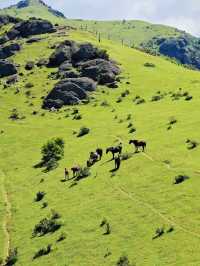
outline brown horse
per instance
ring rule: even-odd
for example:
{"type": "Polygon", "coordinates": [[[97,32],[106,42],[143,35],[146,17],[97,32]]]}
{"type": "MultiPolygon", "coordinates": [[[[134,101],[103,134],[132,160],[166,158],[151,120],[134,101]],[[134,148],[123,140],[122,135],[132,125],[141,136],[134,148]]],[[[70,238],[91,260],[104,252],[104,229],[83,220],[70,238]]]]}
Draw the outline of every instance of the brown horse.
{"type": "Polygon", "coordinates": [[[101,160],[103,155],[103,149],[99,148],[97,148],[96,151],[97,155],[98,153],[99,159],[100,160],[101,160]]]}
{"type": "Polygon", "coordinates": [[[143,153],[144,152],[146,148],[147,145],[145,141],[134,140],[130,140],[129,143],[130,144],[134,144],[135,148],[135,152],[138,152],[139,148],[142,148],[143,153]]]}
{"type": "Polygon", "coordinates": [[[122,151],[122,146],[121,142],[118,146],[114,147],[110,147],[106,149],[106,154],[110,152],[112,153],[113,158],[112,158],[114,161],[115,154],[119,153],[117,154],[121,155],[122,151]]]}
{"type": "Polygon", "coordinates": [[[71,170],[73,173],[73,178],[77,177],[81,169],[81,167],[79,166],[75,166],[71,168],[71,170]]]}
{"type": "Polygon", "coordinates": [[[118,170],[119,169],[121,164],[121,160],[120,156],[119,156],[115,158],[115,170],[118,170]]]}

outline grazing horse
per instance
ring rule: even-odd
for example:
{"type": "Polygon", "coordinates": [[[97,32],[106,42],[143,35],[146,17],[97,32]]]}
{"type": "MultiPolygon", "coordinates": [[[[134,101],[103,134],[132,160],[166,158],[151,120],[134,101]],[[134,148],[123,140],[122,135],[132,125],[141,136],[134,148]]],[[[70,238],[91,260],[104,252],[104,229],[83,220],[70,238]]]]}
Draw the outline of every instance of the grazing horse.
{"type": "Polygon", "coordinates": [[[71,168],[71,170],[73,173],[73,178],[77,177],[81,169],[80,166],[75,166],[71,168]]]}
{"type": "Polygon", "coordinates": [[[118,170],[119,169],[121,164],[121,160],[120,156],[119,156],[115,158],[115,170],[118,170]]]}
{"type": "Polygon", "coordinates": [[[101,160],[103,155],[103,149],[99,148],[97,148],[96,151],[97,155],[98,153],[99,159],[100,160],[101,160]]]}
{"type": "Polygon", "coordinates": [[[130,139],[129,144],[134,144],[135,148],[135,152],[138,152],[138,149],[141,148],[142,148],[143,153],[144,152],[146,148],[147,145],[145,141],[131,140],[130,139]]]}
{"type": "Polygon", "coordinates": [[[114,161],[114,157],[117,152],[120,156],[122,152],[122,144],[120,143],[121,144],[115,147],[110,147],[106,149],[106,154],[110,152],[112,153],[113,158],[112,158],[114,161]]]}

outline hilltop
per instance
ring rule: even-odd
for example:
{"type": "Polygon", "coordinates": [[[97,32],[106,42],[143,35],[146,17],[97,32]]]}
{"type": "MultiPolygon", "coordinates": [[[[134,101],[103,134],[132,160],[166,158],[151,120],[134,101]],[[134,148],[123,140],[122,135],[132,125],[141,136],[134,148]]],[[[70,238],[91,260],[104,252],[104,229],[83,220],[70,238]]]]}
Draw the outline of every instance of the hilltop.
{"type": "MultiPolygon", "coordinates": [[[[0,224],[0,256],[3,260],[8,256],[17,265],[72,266],[93,265],[97,266],[130,265],[150,266],[159,265],[198,265],[200,237],[199,232],[199,168],[200,144],[199,133],[200,75],[199,71],[190,70],[157,56],[153,56],[138,50],[124,46],[115,41],[102,38],[100,43],[92,33],[76,30],[71,30],[67,27],[54,26],[51,22],[34,19],[17,23],[13,22],[0,28],[1,36],[11,36],[1,48],[3,52],[9,52],[7,59],[13,75],[0,78],[0,104],[1,108],[0,125],[0,224]],[[88,59],[95,58],[89,69],[93,74],[97,69],[97,62],[109,59],[111,63],[117,64],[121,71],[117,80],[117,88],[112,88],[98,83],[88,98],[77,105],[66,105],[58,110],[42,109],[44,100],[63,77],[57,74],[61,70],[73,70],[73,74],[82,75],[88,66],[88,59]],[[85,167],[90,153],[101,147],[104,151],[102,160],[83,172],[82,179],[72,179],[71,167],[79,165],[85,167]],[[52,147],[52,138],[60,145],[54,146],[59,153],[59,162],[53,160],[44,170],[41,151],[46,151],[46,147],[52,147]],[[123,145],[121,168],[115,172],[111,154],[106,154],[106,147],[123,145]],[[134,147],[128,144],[130,139],[144,140],[147,144],[146,152],[135,153],[134,147]],[[55,63],[60,54],[66,59],[64,68],[55,63]],[[63,180],[65,166],[70,172],[70,181],[63,180]],[[36,25],[31,31],[23,31],[31,25],[36,25]],[[54,65],[49,65],[49,58],[54,65]],[[97,55],[101,60],[97,61],[97,55]]],[[[76,84],[70,84],[74,89],[80,91],[76,84]]],[[[7,61],[0,61],[5,65],[7,61]]],[[[65,87],[67,91],[69,84],[65,87]]]]}
{"type": "Polygon", "coordinates": [[[62,12],[55,10],[51,7],[47,5],[41,0],[21,0],[23,1],[19,1],[16,5],[13,5],[7,8],[0,10],[0,14],[8,15],[25,19],[32,17],[34,17],[46,19],[50,20],[53,22],[58,23],[56,22],[61,22],[65,19],[65,15],[62,12]]]}

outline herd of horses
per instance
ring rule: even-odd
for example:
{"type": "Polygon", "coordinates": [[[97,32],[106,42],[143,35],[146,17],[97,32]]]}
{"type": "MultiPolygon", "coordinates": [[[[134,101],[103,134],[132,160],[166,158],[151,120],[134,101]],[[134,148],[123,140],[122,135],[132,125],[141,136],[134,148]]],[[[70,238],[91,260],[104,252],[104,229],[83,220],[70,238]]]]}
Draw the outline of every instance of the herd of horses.
{"type": "MultiPolygon", "coordinates": [[[[112,159],[110,160],[114,160],[115,164],[115,169],[113,170],[117,171],[120,167],[121,163],[121,158],[123,147],[121,142],[119,145],[112,147],[108,147],[106,150],[106,154],[111,153],[112,155],[112,159]]],[[[92,167],[93,165],[99,161],[101,161],[103,154],[103,149],[99,148],[97,148],[95,152],[90,152],[90,154],[89,159],[88,159],[86,164],[88,168],[92,167]]],[[[147,144],[145,141],[134,140],[130,140],[129,143],[130,145],[134,145],[135,147],[135,153],[138,153],[139,151],[140,150],[144,152],[146,148],[147,144]]],[[[79,166],[73,166],[71,169],[73,175],[73,179],[74,178],[78,177],[81,170],[81,167],[79,166]]],[[[69,172],[67,168],[66,167],[64,172],[65,180],[69,179],[69,172]]]]}

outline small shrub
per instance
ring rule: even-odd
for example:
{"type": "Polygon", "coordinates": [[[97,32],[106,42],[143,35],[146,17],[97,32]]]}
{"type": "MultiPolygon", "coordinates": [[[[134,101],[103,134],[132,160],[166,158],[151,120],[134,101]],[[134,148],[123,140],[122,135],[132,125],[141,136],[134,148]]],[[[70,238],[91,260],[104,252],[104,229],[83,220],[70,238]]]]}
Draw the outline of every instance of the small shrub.
{"type": "Polygon", "coordinates": [[[142,98],[141,98],[136,101],[136,105],[143,104],[145,103],[145,100],[142,98]]]}
{"type": "Polygon", "coordinates": [[[11,113],[9,117],[10,119],[15,120],[19,120],[20,118],[20,117],[19,113],[15,107],[11,112],[11,113]]]}
{"type": "Polygon", "coordinates": [[[170,118],[169,119],[169,124],[168,122],[169,125],[173,125],[177,123],[177,119],[173,117],[172,117],[170,118]]]}
{"type": "Polygon", "coordinates": [[[136,128],[132,127],[131,127],[129,131],[129,134],[131,134],[135,132],[136,132],[136,128]]]}
{"type": "Polygon", "coordinates": [[[189,176],[183,175],[179,175],[175,177],[174,185],[175,184],[179,184],[187,180],[188,178],[189,180],[189,176]]]}
{"type": "Polygon", "coordinates": [[[44,236],[44,235],[49,233],[53,233],[59,229],[59,228],[63,225],[56,220],[58,219],[53,219],[52,216],[49,220],[49,218],[45,218],[41,220],[38,224],[35,225],[32,235],[33,237],[40,236],[44,236]]]}
{"type": "Polygon", "coordinates": [[[56,242],[60,242],[66,239],[66,234],[65,233],[61,233],[61,234],[57,240],[56,242]]]}
{"type": "Polygon", "coordinates": [[[108,235],[111,234],[111,227],[109,223],[107,222],[105,225],[105,230],[106,230],[104,234],[104,235],[108,235]]]}
{"type": "Polygon", "coordinates": [[[25,84],[25,88],[29,89],[30,88],[34,87],[33,83],[29,83],[31,82],[25,84]]]}
{"type": "Polygon", "coordinates": [[[154,95],[154,97],[153,95],[151,100],[152,102],[157,101],[159,101],[164,98],[163,97],[162,95],[154,95]]]}
{"type": "Polygon", "coordinates": [[[74,108],[72,112],[72,115],[75,115],[79,113],[79,110],[76,108],[74,108]]]}
{"type": "Polygon", "coordinates": [[[90,170],[90,168],[88,167],[81,167],[80,172],[79,170],[78,178],[77,176],[76,180],[80,180],[86,178],[91,175],[90,170]]]}
{"type": "Polygon", "coordinates": [[[53,210],[51,210],[51,219],[54,220],[62,218],[61,217],[61,216],[57,211],[53,210]]]}
{"type": "Polygon", "coordinates": [[[105,100],[99,105],[105,107],[106,107],[110,106],[108,102],[105,100]]]}
{"type": "Polygon", "coordinates": [[[101,227],[103,227],[107,222],[106,218],[104,218],[101,223],[100,226],[101,227]]]}
{"type": "Polygon", "coordinates": [[[9,254],[5,261],[5,266],[10,266],[15,265],[18,259],[18,251],[16,247],[15,249],[9,250],[9,254]]]}
{"type": "Polygon", "coordinates": [[[42,205],[41,209],[42,208],[43,209],[47,207],[48,205],[48,203],[47,202],[43,202],[42,205]]]}
{"type": "Polygon", "coordinates": [[[189,140],[189,139],[186,141],[187,145],[187,149],[190,150],[195,149],[199,144],[199,143],[193,140],[189,140]]]}
{"type": "Polygon", "coordinates": [[[174,231],[174,227],[172,226],[171,225],[167,231],[167,233],[170,233],[174,231]]]}
{"type": "Polygon", "coordinates": [[[73,118],[73,120],[81,120],[82,119],[82,115],[80,114],[76,114],[73,118]]]}
{"type": "Polygon", "coordinates": [[[131,120],[132,116],[133,115],[129,114],[128,113],[127,120],[131,120]]]}
{"type": "Polygon", "coordinates": [[[130,91],[129,90],[125,90],[125,91],[121,93],[121,97],[123,98],[129,95],[130,93],[130,91]]]}
{"type": "Polygon", "coordinates": [[[116,103],[121,103],[122,101],[122,97],[119,97],[116,101],[116,103]]]}
{"type": "Polygon", "coordinates": [[[46,193],[44,192],[39,192],[41,191],[37,192],[35,199],[36,203],[37,202],[41,201],[44,197],[46,193]]]}
{"type": "Polygon", "coordinates": [[[189,95],[187,96],[186,96],[185,100],[187,101],[191,101],[193,98],[194,97],[189,95]]]}
{"type": "Polygon", "coordinates": [[[133,127],[133,123],[130,122],[127,127],[128,128],[132,128],[133,127]]]}
{"type": "Polygon", "coordinates": [[[143,65],[146,67],[149,67],[154,68],[155,66],[155,64],[147,62],[143,65]]]}
{"type": "Polygon", "coordinates": [[[133,266],[133,264],[131,264],[127,256],[124,256],[120,257],[116,264],[116,266],[133,266]]]}
{"type": "Polygon", "coordinates": [[[52,250],[52,245],[49,244],[46,248],[43,248],[37,251],[34,256],[33,259],[33,260],[38,258],[42,256],[48,255],[52,250]]]}
{"type": "Polygon", "coordinates": [[[85,127],[81,127],[79,132],[77,136],[77,137],[81,137],[86,135],[89,134],[90,130],[89,128],[85,127]]]}
{"type": "Polygon", "coordinates": [[[155,236],[152,238],[155,239],[161,237],[165,232],[163,227],[159,228],[157,228],[155,232],[155,236]]]}

